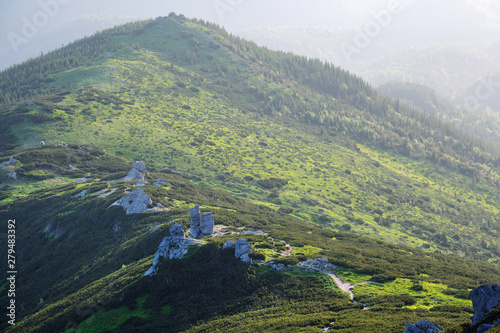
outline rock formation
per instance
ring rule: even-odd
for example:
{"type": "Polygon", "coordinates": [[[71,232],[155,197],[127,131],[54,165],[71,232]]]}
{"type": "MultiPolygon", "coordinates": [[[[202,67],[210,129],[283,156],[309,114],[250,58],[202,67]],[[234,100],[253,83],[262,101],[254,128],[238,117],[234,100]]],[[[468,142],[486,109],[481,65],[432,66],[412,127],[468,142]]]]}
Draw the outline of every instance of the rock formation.
{"type": "Polygon", "coordinates": [[[181,259],[187,254],[189,246],[193,245],[200,246],[202,245],[198,241],[190,239],[185,239],[184,228],[182,225],[176,224],[170,227],[170,236],[165,237],[160,244],[153,260],[152,267],[143,275],[150,276],[155,274],[157,270],[160,258],[169,259],[181,259]]]}
{"type": "Polygon", "coordinates": [[[473,290],[469,293],[469,296],[472,301],[474,310],[474,314],[471,318],[472,322],[472,326],[478,324],[484,316],[488,314],[491,310],[500,304],[500,286],[496,284],[492,285],[484,285],[477,288],[473,290]]]}
{"type": "Polygon", "coordinates": [[[238,239],[235,244],[235,257],[238,258],[242,261],[247,262],[251,262],[251,258],[248,255],[252,253],[252,249],[247,239],[238,239]]]}
{"type": "Polygon", "coordinates": [[[88,189],[86,189],[82,191],[74,196],[74,197],[83,198],[84,198],[87,193],[88,193],[88,189]]]}
{"type": "Polygon", "coordinates": [[[146,194],[143,189],[140,188],[124,196],[112,204],[110,207],[118,205],[123,207],[125,210],[127,215],[141,213],[148,210],[148,205],[152,204],[152,199],[148,196],[146,194]]]}
{"type": "Polygon", "coordinates": [[[235,243],[229,240],[225,242],[222,248],[223,249],[234,248],[235,250],[235,257],[240,259],[241,261],[245,262],[249,262],[251,263],[252,261],[249,255],[253,252],[250,244],[249,244],[247,239],[238,239],[235,243]]]}
{"type": "Polygon", "coordinates": [[[166,186],[170,185],[165,179],[159,178],[161,179],[158,179],[152,183],[153,186],[160,187],[162,185],[168,185],[166,186]]]}
{"type": "Polygon", "coordinates": [[[128,173],[127,176],[123,178],[124,181],[137,180],[144,180],[145,175],[147,171],[146,167],[144,162],[140,161],[135,161],[132,168],[128,173]]]}
{"type": "Polygon", "coordinates": [[[406,325],[406,329],[405,333],[436,333],[443,332],[444,330],[441,326],[425,320],[420,320],[415,324],[407,323],[406,325]]]}
{"type": "Polygon", "coordinates": [[[214,225],[214,218],[212,213],[210,212],[206,212],[201,216],[200,225],[200,231],[205,235],[210,235],[213,233],[214,225]]]}
{"type": "Polygon", "coordinates": [[[190,226],[190,236],[193,238],[199,238],[201,233],[200,226],[201,218],[200,214],[199,205],[197,205],[194,207],[189,209],[190,219],[191,217],[190,226]]]}
{"type": "Polygon", "coordinates": [[[7,176],[14,179],[14,180],[18,181],[17,176],[17,175],[16,171],[13,171],[8,173],[7,172],[7,176]]]}
{"type": "Polygon", "coordinates": [[[15,165],[17,162],[18,161],[14,159],[13,156],[11,156],[8,161],[2,162],[0,165],[0,167],[4,167],[12,165],[15,165]]]}
{"type": "Polygon", "coordinates": [[[190,235],[193,238],[200,238],[207,235],[211,235],[213,233],[214,223],[214,219],[213,214],[209,212],[202,215],[200,213],[199,204],[194,207],[189,209],[190,219],[191,217],[190,228],[191,226],[190,235]]]}

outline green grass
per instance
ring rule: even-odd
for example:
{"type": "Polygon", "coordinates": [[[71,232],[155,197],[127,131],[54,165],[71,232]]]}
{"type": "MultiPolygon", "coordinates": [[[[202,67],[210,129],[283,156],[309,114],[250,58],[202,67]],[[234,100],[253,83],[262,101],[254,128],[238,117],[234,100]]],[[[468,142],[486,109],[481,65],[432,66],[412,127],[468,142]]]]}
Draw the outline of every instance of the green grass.
{"type": "Polygon", "coordinates": [[[369,284],[358,285],[354,287],[353,292],[356,297],[388,295],[406,295],[410,296],[416,300],[416,304],[405,306],[405,308],[412,309],[422,308],[429,309],[435,306],[445,306],[468,307],[472,307],[472,300],[459,298],[442,293],[449,288],[444,284],[422,281],[421,283],[423,290],[418,291],[411,289],[415,282],[410,279],[405,279],[399,278],[393,281],[381,284],[367,283],[369,284]]]}
{"type": "MultiPolygon", "coordinates": [[[[109,310],[102,310],[92,315],[91,317],[80,323],[76,329],[69,329],[63,332],[66,333],[99,333],[117,329],[123,322],[132,317],[148,318],[148,310],[143,309],[143,305],[148,295],[136,299],[138,307],[134,310],[130,310],[127,306],[122,306],[118,308],[109,310]]],[[[167,314],[171,309],[166,305],[164,313],[167,314]]]]}

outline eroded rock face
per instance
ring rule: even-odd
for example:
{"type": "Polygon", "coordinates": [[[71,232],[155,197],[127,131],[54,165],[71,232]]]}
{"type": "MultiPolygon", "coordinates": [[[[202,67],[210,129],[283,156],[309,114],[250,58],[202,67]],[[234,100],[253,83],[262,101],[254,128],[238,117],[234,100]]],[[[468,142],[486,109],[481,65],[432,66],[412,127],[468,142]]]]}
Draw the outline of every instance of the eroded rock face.
{"type": "Polygon", "coordinates": [[[198,238],[201,236],[201,232],[200,228],[201,218],[200,214],[199,205],[197,205],[194,207],[189,209],[190,219],[191,217],[190,226],[191,230],[190,231],[190,236],[193,238],[198,238]]]}
{"type": "Polygon", "coordinates": [[[127,175],[123,180],[127,181],[134,180],[142,180],[143,182],[147,170],[144,162],[140,161],[135,161],[132,168],[127,175]]]}
{"type": "Polygon", "coordinates": [[[111,205],[110,207],[118,205],[123,207],[125,210],[127,215],[141,213],[148,210],[148,205],[152,204],[152,200],[144,191],[144,190],[139,188],[132,192],[124,196],[111,205]]]}
{"type": "Polygon", "coordinates": [[[405,333],[436,333],[443,332],[444,330],[441,326],[425,320],[420,320],[415,324],[407,323],[406,325],[406,329],[405,333]]]}
{"type": "Polygon", "coordinates": [[[472,301],[474,310],[474,314],[471,318],[472,322],[472,326],[476,325],[486,315],[495,307],[500,304],[500,286],[496,284],[492,285],[484,285],[477,288],[473,290],[469,293],[469,296],[472,301]]]}
{"type": "Polygon", "coordinates": [[[223,249],[231,248],[235,248],[235,243],[233,241],[229,240],[225,242],[222,248],[223,249]]]}
{"type": "Polygon", "coordinates": [[[201,246],[201,243],[198,241],[190,239],[185,239],[184,230],[184,226],[177,224],[172,226],[169,230],[171,235],[164,238],[160,244],[153,260],[152,267],[143,275],[147,276],[154,275],[158,269],[158,265],[160,258],[169,259],[181,259],[187,254],[189,246],[194,245],[201,246]]]}

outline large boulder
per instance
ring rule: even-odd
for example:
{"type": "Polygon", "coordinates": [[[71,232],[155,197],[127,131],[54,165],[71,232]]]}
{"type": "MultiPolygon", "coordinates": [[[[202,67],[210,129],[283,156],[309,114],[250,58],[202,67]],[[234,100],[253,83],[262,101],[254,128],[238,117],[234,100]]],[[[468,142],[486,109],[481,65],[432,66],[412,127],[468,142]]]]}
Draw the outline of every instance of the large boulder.
{"type": "Polygon", "coordinates": [[[141,213],[148,210],[148,206],[152,204],[152,199],[145,193],[143,189],[140,188],[124,196],[112,204],[110,207],[118,205],[124,208],[127,215],[141,213]]]}
{"type": "Polygon", "coordinates": [[[500,286],[496,284],[492,285],[484,285],[477,288],[473,290],[469,293],[469,296],[472,301],[474,310],[474,314],[471,318],[473,326],[480,322],[482,318],[490,312],[494,308],[500,304],[500,286]]]}
{"type": "Polygon", "coordinates": [[[144,162],[140,161],[135,161],[132,168],[127,175],[123,180],[127,181],[134,180],[144,180],[145,175],[147,171],[146,167],[144,162]]]}
{"type": "Polygon", "coordinates": [[[205,235],[210,235],[213,233],[214,225],[214,220],[213,213],[209,212],[202,214],[200,221],[200,231],[205,235]]]}
{"type": "Polygon", "coordinates": [[[200,227],[201,219],[199,205],[197,205],[194,207],[189,209],[190,219],[191,217],[190,225],[191,231],[190,229],[190,234],[192,238],[198,238],[201,236],[201,232],[200,227]]]}
{"type": "Polygon", "coordinates": [[[253,252],[252,251],[251,245],[249,244],[247,239],[238,239],[235,244],[235,257],[241,259],[242,256],[246,254],[247,255],[248,255],[253,252]]]}

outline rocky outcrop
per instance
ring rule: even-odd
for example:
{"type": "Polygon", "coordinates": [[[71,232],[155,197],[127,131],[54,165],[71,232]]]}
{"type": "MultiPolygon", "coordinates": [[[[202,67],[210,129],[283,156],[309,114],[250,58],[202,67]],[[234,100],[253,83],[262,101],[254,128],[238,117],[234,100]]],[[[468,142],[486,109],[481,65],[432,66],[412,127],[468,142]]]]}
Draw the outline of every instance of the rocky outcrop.
{"type": "Polygon", "coordinates": [[[164,179],[161,178],[156,180],[152,183],[153,186],[160,187],[162,185],[167,185],[165,186],[171,185],[164,179]]]}
{"type": "Polygon", "coordinates": [[[7,174],[8,177],[13,179],[17,181],[18,181],[17,175],[16,171],[12,171],[8,173],[7,174]]]}
{"type": "Polygon", "coordinates": [[[212,213],[210,212],[206,212],[201,216],[200,225],[200,230],[202,234],[206,235],[210,235],[213,233],[214,225],[214,218],[212,213]]]}
{"type": "Polygon", "coordinates": [[[405,333],[436,333],[443,332],[444,330],[441,326],[425,320],[420,320],[415,324],[407,323],[406,325],[406,329],[405,333]]]}
{"type": "Polygon", "coordinates": [[[229,240],[225,242],[222,248],[223,250],[232,248],[235,249],[235,257],[239,259],[244,262],[248,262],[251,263],[252,261],[249,255],[253,252],[250,244],[249,244],[247,239],[238,239],[235,244],[234,242],[229,240]]]}
{"type": "Polygon", "coordinates": [[[208,212],[201,215],[199,205],[197,205],[194,207],[189,209],[190,219],[191,217],[190,226],[190,236],[193,238],[200,238],[207,235],[211,235],[213,233],[214,225],[214,218],[212,213],[208,212]]]}
{"type": "Polygon", "coordinates": [[[124,208],[127,215],[141,213],[148,210],[148,205],[152,205],[152,199],[145,193],[143,189],[138,189],[124,196],[112,204],[110,207],[118,205],[124,208]]]}
{"type": "Polygon", "coordinates": [[[148,276],[154,275],[157,271],[160,258],[169,259],[181,259],[187,254],[189,246],[195,245],[196,246],[201,246],[201,242],[191,239],[185,239],[184,228],[182,225],[176,224],[170,227],[170,236],[165,237],[160,244],[153,260],[152,267],[143,275],[148,276]]]}
{"type": "Polygon", "coordinates": [[[247,239],[238,239],[235,244],[235,257],[238,258],[242,261],[247,262],[251,262],[251,258],[248,256],[252,253],[252,249],[250,244],[249,244],[247,239]]]}
{"type": "Polygon", "coordinates": [[[147,184],[148,183],[143,180],[139,180],[135,185],[132,186],[136,187],[143,186],[147,184]]]}
{"type": "Polygon", "coordinates": [[[0,167],[4,167],[12,165],[15,165],[17,162],[18,161],[14,159],[13,156],[11,156],[8,161],[7,161],[0,163],[0,167]]]}
{"type": "Polygon", "coordinates": [[[92,180],[92,178],[88,178],[84,177],[84,178],[79,179],[75,181],[75,183],[80,184],[86,182],[90,180],[92,180]]]}
{"type": "Polygon", "coordinates": [[[147,170],[144,162],[140,161],[135,161],[132,168],[128,173],[127,176],[123,178],[124,181],[137,180],[142,180],[143,182],[147,170]]]}
{"type": "Polygon", "coordinates": [[[199,237],[201,233],[200,226],[201,218],[200,214],[199,205],[197,205],[194,207],[189,209],[190,219],[191,217],[190,224],[190,236],[193,238],[199,238],[199,237]]]}
{"type": "Polygon", "coordinates": [[[74,196],[75,197],[80,198],[84,198],[86,194],[87,194],[89,190],[87,189],[84,190],[74,196]]]}
{"type": "Polygon", "coordinates": [[[496,284],[492,285],[484,285],[477,288],[473,290],[469,293],[469,296],[472,301],[474,310],[474,314],[471,318],[472,322],[472,326],[478,324],[484,316],[488,314],[491,310],[500,304],[500,286],[496,284]]]}

